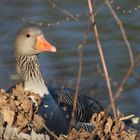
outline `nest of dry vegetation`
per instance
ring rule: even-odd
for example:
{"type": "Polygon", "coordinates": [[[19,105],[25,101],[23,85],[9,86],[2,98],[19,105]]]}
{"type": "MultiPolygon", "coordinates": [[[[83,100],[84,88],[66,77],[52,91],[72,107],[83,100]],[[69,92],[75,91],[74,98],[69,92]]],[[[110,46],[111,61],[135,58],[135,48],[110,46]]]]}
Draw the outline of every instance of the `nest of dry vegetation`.
{"type": "Polygon", "coordinates": [[[91,121],[91,122],[94,126],[95,127],[93,131],[90,133],[84,130],[80,130],[78,131],[74,129],[72,129],[70,133],[66,136],[61,135],[62,140],[90,140],[94,139],[99,140],[119,140],[117,139],[124,140],[139,140],[140,138],[138,132],[134,131],[135,130],[126,129],[124,122],[119,119],[118,120],[116,125],[115,121],[114,121],[111,116],[106,116],[105,112],[99,112],[101,113],[96,114],[98,113],[93,114],[91,121]]]}
{"type": "MultiPolygon", "coordinates": [[[[0,139],[19,140],[31,140],[29,139],[38,140],[48,140],[51,138],[47,135],[45,135],[41,134],[41,131],[44,126],[44,121],[41,116],[38,115],[38,106],[39,106],[41,102],[41,98],[37,95],[31,92],[25,92],[23,89],[23,85],[21,84],[17,84],[15,88],[13,88],[10,94],[7,94],[4,90],[0,90],[0,139]],[[32,97],[34,101],[31,100],[32,97]]],[[[76,129],[72,129],[70,133],[66,136],[62,134],[59,137],[60,140],[83,140],[98,139],[105,140],[110,139],[114,140],[119,139],[131,140],[140,139],[138,132],[134,131],[135,130],[126,129],[126,127],[124,123],[119,118],[117,122],[117,125],[111,116],[107,116],[105,112],[101,112],[99,113],[94,113],[92,117],[91,122],[95,128],[90,133],[82,129],[78,131],[76,129]]]]}

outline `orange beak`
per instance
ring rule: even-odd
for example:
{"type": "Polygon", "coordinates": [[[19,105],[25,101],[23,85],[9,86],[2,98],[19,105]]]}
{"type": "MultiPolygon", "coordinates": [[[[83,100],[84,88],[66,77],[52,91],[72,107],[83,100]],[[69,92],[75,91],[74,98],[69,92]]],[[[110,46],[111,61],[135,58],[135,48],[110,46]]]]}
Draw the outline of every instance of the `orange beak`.
{"type": "Polygon", "coordinates": [[[37,36],[37,41],[35,47],[35,49],[42,52],[45,51],[52,52],[56,52],[56,48],[52,45],[41,35],[37,36]]]}

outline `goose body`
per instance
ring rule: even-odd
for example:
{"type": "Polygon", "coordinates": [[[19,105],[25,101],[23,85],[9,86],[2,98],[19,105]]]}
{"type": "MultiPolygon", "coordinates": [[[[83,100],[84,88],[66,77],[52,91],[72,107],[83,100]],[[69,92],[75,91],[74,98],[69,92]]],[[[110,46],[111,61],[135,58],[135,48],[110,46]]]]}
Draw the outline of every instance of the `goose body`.
{"type": "MultiPolygon", "coordinates": [[[[65,134],[68,133],[68,132],[70,125],[71,116],[73,107],[73,99],[75,91],[71,89],[65,88],[56,88],[48,87],[41,72],[38,58],[38,54],[44,52],[56,52],[56,48],[49,43],[43,36],[43,34],[41,30],[37,28],[33,27],[29,27],[21,30],[18,34],[16,40],[15,49],[16,65],[18,73],[21,75],[24,85],[24,89],[28,91],[31,91],[35,93],[40,95],[42,97],[42,101],[40,106],[39,107],[39,113],[44,119],[46,123],[46,125],[50,130],[56,132],[54,133],[58,135],[61,133],[65,134]]],[[[92,129],[92,127],[90,123],[90,119],[91,119],[93,113],[102,111],[103,109],[99,103],[95,100],[91,100],[90,98],[80,95],[79,94],[78,98],[76,111],[74,120],[74,124],[72,124],[74,127],[79,129],[82,128],[89,129],[87,128],[92,129]]]]}
{"type": "Polygon", "coordinates": [[[75,114],[74,123],[72,124],[70,124],[71,120],[71,116],[73,108],[73,96],[75,92],[71,89],[67,88],[62,89],[60,88],[48,88],[48,89],[50,93],[49,95],[45,95],[43,99],[42,104],[40,107],[40,113],[46,121],[46,125],[53,131],[57,134],[64,133],[62,134],[67,134],[68,131],[71,125],[76,128],[78,129],[82,128],[89,131],[93,130],[93,126],[90,124],[90,120],[94,112],[99,112],[103,109],[99,103],[95,100],[92,99],[92,100],[85,96],[78,96],[77,108],[75,114]]]}

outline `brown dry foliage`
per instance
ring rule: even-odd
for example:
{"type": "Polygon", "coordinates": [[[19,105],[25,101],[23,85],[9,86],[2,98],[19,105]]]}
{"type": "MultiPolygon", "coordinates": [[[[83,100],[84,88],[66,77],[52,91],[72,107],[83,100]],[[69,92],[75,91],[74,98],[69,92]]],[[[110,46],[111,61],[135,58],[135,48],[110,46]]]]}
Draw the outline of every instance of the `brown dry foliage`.
{"type": "Polygon", "coordinates": [[[100,140],[136,140],[140,138],[136,132],[131,130],[126,129],[124,122],[119,119],[118,120],[118,125],[117,125],[111,116],[106,116],[108,115],[104,112],[99,112],[101,113],[96,114],[98,113],[93,114],[92,119],[91,117],[91,122],[94,126],[95,127],[91,133],[88,132],[84,130],[81,130],[77,131],[76,129],[72,129],[70,133],[66,136],[62,135],[60,137],[61,140],[91,140],[95,139],[100,140]]]}
{"type": "MultiPolygon", "coordinates": [[[[0,121],[0,129],[7,126],[4,125],[7,124],[9,126],[17,128],[18,132],[29,133],[30,135],[31,130],[34,130],[34,132],[40,132],[41,130],[44,126],[44,120],[37,114],[38,110],[38,106],[39,106],[41,102],[41,98],[36,94],[29,92],[24,91],[23,89],[23,85],[20,83],[21,84],[17,84],[15,88],[13,88],[11,93],[9,94],[4,91],[5,90],[0,90],[0,116],[2,116],[3,120],[4,121],[0,121]],[[30,99],[33,98],[34,102],[30,99]],[[32,108],[35,107],[34,109],[32,108]]],[[[110,116],[104,112],[99,112],[101,113],[94,113],[91,119],[91,122],[95,128],[94,128],[92,132],[90,133],[82,129],[78,131],[76,129],[72,129],[70,133],[66,136],[64,135],[60,135],[60,140],[90,140],[94,139],[107,140],[118,140],[116,139],[131,140],[140,139],[140,137],[138,137],[137,133],[131,130],[126,129],[126,127],[124,123],[118,118],[118,122],[117,126],[116,123],[111,116],[110,116]]]]}
{"type": "Polygon", "coordinates": [[[26,92],[23,90],[23,86],[21,82],[20,84],[17,84],[10,94],[6,93],[4,90],[0,90],[0,113],[3,117],[4,123],[0,125],[2,126],[6,123],[10,126],[15,127],[17,128],[19,132],[28,132],[32,130],[29,130],[29,126],[36,132],[42,129],[43,127],[44,122],[42,118],[36,113],[38,108],[36,106],[36,110],[33,109],[34,104],[36,104],[38,107],[42,99],[38,95],[31,92],[26,92]],[[30,97],[34,97],[35,103],[31,100],[30,97]]]}

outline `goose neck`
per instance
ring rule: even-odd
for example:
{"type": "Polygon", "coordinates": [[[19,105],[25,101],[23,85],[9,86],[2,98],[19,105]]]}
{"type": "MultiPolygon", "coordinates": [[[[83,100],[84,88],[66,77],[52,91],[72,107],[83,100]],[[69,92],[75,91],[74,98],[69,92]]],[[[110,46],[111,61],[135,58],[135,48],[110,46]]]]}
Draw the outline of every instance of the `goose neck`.
{"type": "Polygon", "coordinates": [[[16,52],[16,60],[17,70],[20,75],[22,78],[24,82],[24,90],[31,91],[40,95],[41,97],[45,95],[43,94],[49,94],[48,88],[47,87],[45,83],[45,81],[40,69],[40,64],[38,58],[38,56],[37,55],[27,56],[23,55],[20,53],[16,52]]]}

